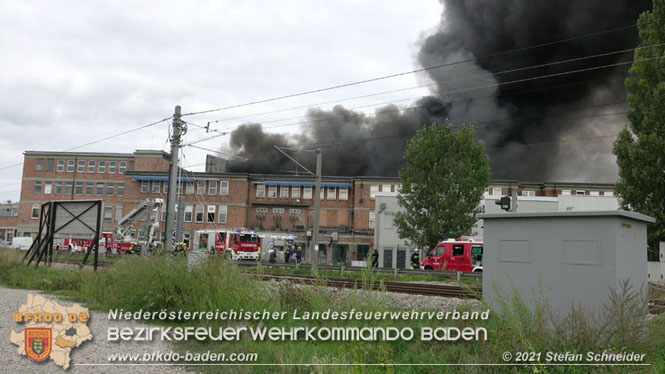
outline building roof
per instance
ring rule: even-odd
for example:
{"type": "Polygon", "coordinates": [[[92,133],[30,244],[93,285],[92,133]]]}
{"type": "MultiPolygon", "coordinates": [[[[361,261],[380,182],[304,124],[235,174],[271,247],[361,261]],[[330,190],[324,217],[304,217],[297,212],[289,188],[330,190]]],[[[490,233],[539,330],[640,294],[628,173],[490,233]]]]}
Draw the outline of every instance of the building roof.
{"type": "Polygon", "coordinates": [[[24,151],[24,155],[29,156],[65,156],[77,157],[75,156],[94,157],[117,157],[130,158],[134,157],[134,153],[117,153],[95,152],[71,152],[49,151],[24,151]]]}
{"type": "Polygon", "coordinates": [[[555,212],[515,213],[493,213],[479,214],[477,217],[481,219],[504,219],[527,218],[550,218],[573,217],[614,217],[612,216],[622,217],[654,224],[655,219],[649,216],[640,213],[621,210],[605,210],[603,211],[573,211],[555,212]]]}

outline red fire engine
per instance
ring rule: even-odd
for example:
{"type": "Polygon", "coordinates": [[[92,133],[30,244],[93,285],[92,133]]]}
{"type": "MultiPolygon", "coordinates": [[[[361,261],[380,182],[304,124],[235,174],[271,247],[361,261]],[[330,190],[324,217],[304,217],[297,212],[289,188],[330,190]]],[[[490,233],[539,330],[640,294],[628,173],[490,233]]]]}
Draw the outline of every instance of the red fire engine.
{"type": "Polygon", "coordinates": [[[456,239],[449,239],[440,243],[434,248],[428,252],[421,264],[421,269],[426,270],[439,270],[469,272],[477,272],[482,271],[483,242],[475,241],[471,239],[461,238],[456,239]]]}
{"type": "Polygon", "coordinates": [[[202,230],[196,231],[194,239],[194,248],[212,251],[214,247],[215,252],[224,253],[228,251],[231,255],[233,260],[258,260],[259,252],[259,248],[262,244],[262,238],[255,231],[239,230],[233,230],[220,229],[216,230],[202,230]]]}

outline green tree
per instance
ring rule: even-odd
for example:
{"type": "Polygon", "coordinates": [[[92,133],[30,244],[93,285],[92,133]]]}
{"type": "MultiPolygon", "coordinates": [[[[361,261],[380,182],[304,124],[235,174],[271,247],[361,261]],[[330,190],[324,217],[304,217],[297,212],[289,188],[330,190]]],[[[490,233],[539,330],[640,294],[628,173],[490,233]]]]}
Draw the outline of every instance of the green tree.
{"type": "Polygon", "coordinates": [[[399,173],[403,187],[398,201],[404,212],[396,214],[395,223],[400,236],[416,246],[432,248],[443,239],[471,234],[471,230],[476,221],[476,214],[481,211],[479,204],[483,194],[490,182],[489,158],[485,155],[483,144],[475,140],[473,128],[465,127],[458,131],[452,129],[447,120],[444,124],[435,124],[422,128],[408,143],[404,154],[406,165],[399,173]]]}
{"type": "Polygon", "coordinates": [[[628,101],[632,109],[628,114],[631,128],[622,130],[615,142],[613,151],[616,156],[619,169],[619,180],[616,187],[622,208],[637,211],[655,218],[657,222],[648,226],[648,239],[650,256],[652,259],[659,241],[665,240],[665,47],[665,0],[654,0],[653,11],[641,14],[638,24],[639,34],[642,40],[641,48],[635,51],[635,61],[630,71],[637,77],[629,77],[625,83],[628,93],[628,101]]]}

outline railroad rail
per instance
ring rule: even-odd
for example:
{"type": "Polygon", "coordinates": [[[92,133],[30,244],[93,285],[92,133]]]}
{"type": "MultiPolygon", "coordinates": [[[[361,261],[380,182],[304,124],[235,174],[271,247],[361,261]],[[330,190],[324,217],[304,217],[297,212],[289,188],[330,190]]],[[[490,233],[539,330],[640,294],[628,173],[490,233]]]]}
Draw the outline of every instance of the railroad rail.
{"type": "MultiPolygon", "coordinates": [[[[421,270],[401,269],[397,269],[398,275],[418,275],[448,278],[456,278],[458,273],[459,273],[461,279],[475,279],[482,280],[482,272],[463,272],[441,271],[421,270]]],[[[359,272],[366,271],[367,267],[358,267],[335,265],[329,265],[319,264],[317,266],[318,270],[324,270],[344,272],[359,272]]],[[[273,268],[298,269],[311,269],[311,264],[275,263],[268,263],[262,262],[261,266],[273,268]]],[[[395,269],[391,268],[375,268],[371,271],[383,274],[395,274],[395,269]]],[[[254,261],[238,261],[236,265],[244,267],[257,267],[258,263],[254,261]]]]}
{"type": "Polygon", "coordinates": [[[283,280],[300,283],[311,284],[322,282],[327,286],[331,287],[340,288],[382,290],[389,292],[403,293],[417,295],[463,298],[468,299],[478,299],[482,291],[478,288],[465,288],[454,285],[447,285],[410,282],[386,281],[373,281],[367,284],[361,279],[329,277],[321,278],[303,275],[277,274],[265,274],[247,273],[259,277],[263,280],[283,280]]]}

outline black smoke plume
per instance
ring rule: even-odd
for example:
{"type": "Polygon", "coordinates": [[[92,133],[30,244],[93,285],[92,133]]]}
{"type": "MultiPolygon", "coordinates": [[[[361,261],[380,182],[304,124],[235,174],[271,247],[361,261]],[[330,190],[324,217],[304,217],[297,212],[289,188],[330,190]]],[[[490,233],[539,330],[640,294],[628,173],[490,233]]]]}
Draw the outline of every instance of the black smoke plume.
{"type": "MultiPolygon", "coordinates": [[[[403,165],[403,153],[407,141],[422,125],[449,119],[455,127],[466,123],[475,127],[478,139],[484,141],[491,161],[494,178],[536,181],[549,180],[611,182],[616,179],[616,166],[611,151],[613,138],[606,136],[617,133],[625,124],[626,94],[623,84],[630,65],[594,68],[632,60],[632,51],[560,64],[554,62],[633,48],[638,45],[637,28],[629,27],[606,33],[599,32],[635,24],[640,13],[651,8],[650,0],[531,1],[527,0],[445,0],[440,24],[437,30],[421,40],[417,63],[424,67],[452,64],[446,67],[428,70],[418,77],[424,83],[433,83],[432,94],[410,105],[408,109],[390,106],[377,109],[375,115],[367,115],[337,106],[330,111],[311,109],[299,136],[264,133],[260,124],[243,125],[231,135],[230,150],[236,155],[249,158],[248,162],[233,162],[230,167],[236,172],[279,173],[295,170],[294,164],[276,151],[272,145],[309,148],[320,146],[324,152],[324,175],[373,175],[394,176],[403,165]],[[533,48],[525,48],[564,39],[572,40],[533,48]],[[565,72],[583,69],[587,71],[570,74],[565,72]],[[545,64],[549,65],[531,69],[520,69],[545,64]],[[548,75],[546,79],[530,79],[548,75]],[[589,37],[577,36],[599,33],[589,37]],[[471,59],[465,63],[453,63],[471,59]]],[[[302,161],[313,167],[313,155],[301,153],[302,161]]]]}

